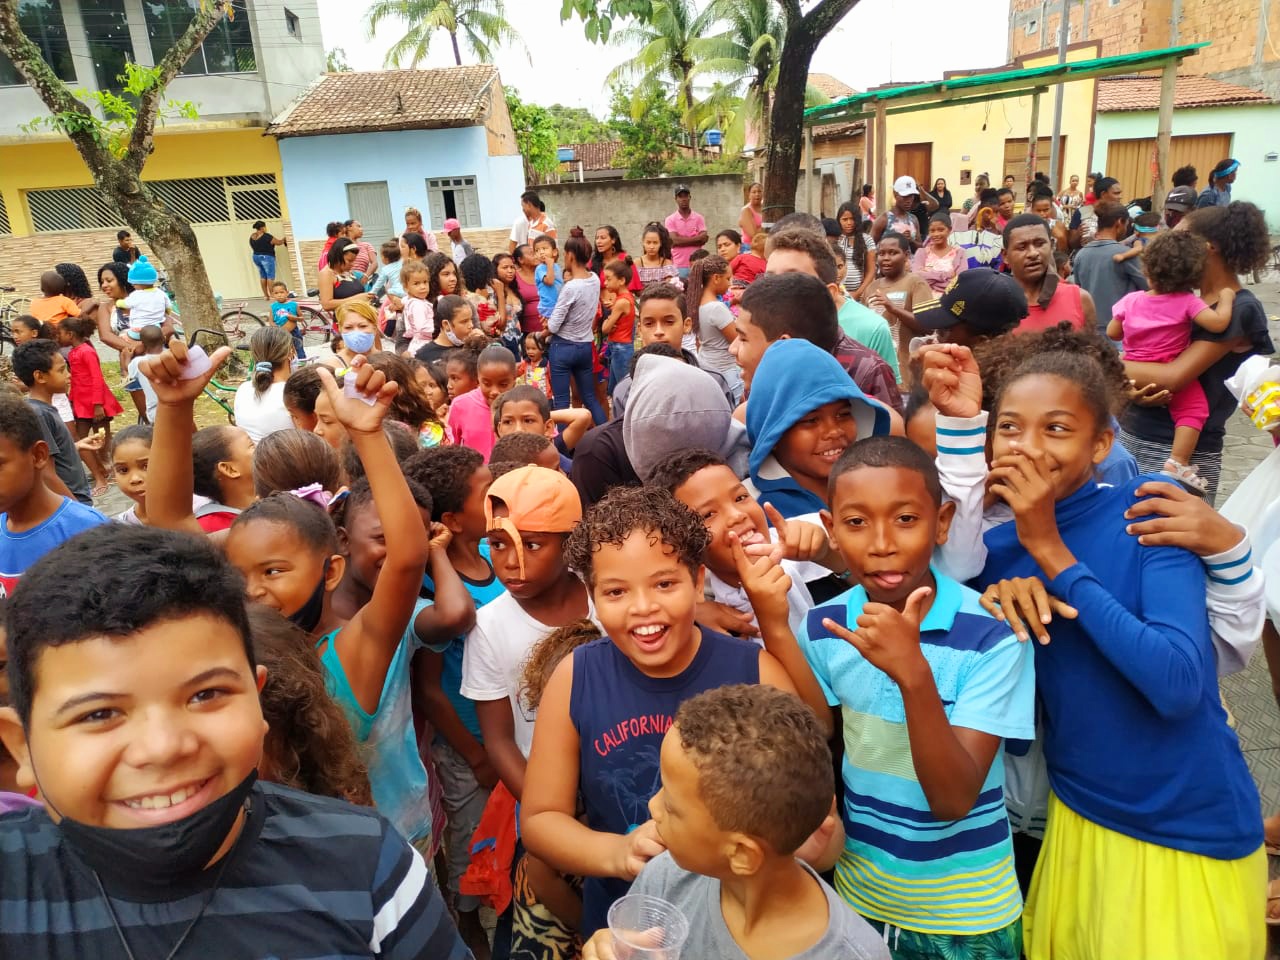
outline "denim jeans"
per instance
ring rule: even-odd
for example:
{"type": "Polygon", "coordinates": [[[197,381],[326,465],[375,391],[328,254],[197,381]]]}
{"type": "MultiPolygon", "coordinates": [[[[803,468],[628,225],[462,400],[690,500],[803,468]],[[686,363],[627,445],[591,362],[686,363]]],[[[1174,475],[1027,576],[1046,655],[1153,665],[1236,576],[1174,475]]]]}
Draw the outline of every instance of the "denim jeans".
{"type": "Polygon", "coordinates": [[[570,407],[570,379],[576,382],[580,397],[584,405],[591,413],[596,425],[606,422],[606,417],[596,398],[591,343],[570,341],[553,336],[548,348],[549,373],[553,394],[552,409],[562,409],[570,407]]]}
{"type": "Polygon", "coordinates": [[[635,351],[634,342],[610,342],[608,346],[609,352],[609,368],[608,391],[610,397],[619,382],[629,376],[629,367],[635,351]]]}

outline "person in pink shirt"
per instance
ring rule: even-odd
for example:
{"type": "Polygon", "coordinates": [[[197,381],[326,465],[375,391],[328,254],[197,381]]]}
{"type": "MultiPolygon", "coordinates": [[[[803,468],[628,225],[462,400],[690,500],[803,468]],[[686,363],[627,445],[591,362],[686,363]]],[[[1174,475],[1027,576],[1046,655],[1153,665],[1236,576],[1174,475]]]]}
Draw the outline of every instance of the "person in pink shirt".
{"type": "MultiPolygon", "coordinates": [[[[1205,241],[1189,231],[1171,231],[1155,236],[1147,245],[1142,259],[1150,290],[1127,293],[1113,307],[1106,334],[1114,340],[1123,339],[1125,361],[1169,363],[1189,347],[1194,326],[1212,333],[1224,333],[1231,321],[1234,291],[1226,287],[1220,292],[1216,308],[1211,308],[1193,292],[1199,282],[1207,252],[1205,241]]],[[[1194,379],[1172,394],[1168,408],[1175,425],[1171,454],[1163,470],[1202,492],[1208,485],[1190,462],[1209,414],[1208,400],[1200,382],[1194,379]]]]}
{"type": "Polygon", "coordinates": [[[456,443],[470,447],[480,453],[487,461],[496,441],[492,406],[499,396],[515,386],[517,373],[516,359],[506,347],[499,343],[492,343],[481,351],[477,360],[477,372],[478,386],[456,398],[451,405],[448,420],[456,443]]]}
{"type": "Polygon", "coordinates": [[[691,192],[686,184],[678,184],[675,190],[675,197],[677,210],[666,218],[665,226],[671,236],[672,258],[682,280],[688,277],[691,257],[695,250],[703,247],[707,243],[709,236],[705,219],[691,208],[691,192]]]}

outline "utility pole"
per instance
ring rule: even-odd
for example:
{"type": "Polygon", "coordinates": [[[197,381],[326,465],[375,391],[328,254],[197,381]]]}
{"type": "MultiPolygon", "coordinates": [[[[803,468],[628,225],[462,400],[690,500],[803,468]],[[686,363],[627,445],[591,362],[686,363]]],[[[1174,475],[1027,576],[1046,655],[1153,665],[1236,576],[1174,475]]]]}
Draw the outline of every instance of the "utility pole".
{"type": "MultiPolygon", "coordinates": [[[[1059,165],[1061,128],[1064,92],[1064,85],[1060,82],[1056,85],[1049,169],[1050,185],[1056,194],[1061,190],[1059,165]]],[[[1060,0],[1061,10],[1057,61],[1059,65],[1064,64],[1069,37],[1069,0],[1060,0]]],[[[1028,145],[1033,149],[1035,145],[1028,145]]]]}

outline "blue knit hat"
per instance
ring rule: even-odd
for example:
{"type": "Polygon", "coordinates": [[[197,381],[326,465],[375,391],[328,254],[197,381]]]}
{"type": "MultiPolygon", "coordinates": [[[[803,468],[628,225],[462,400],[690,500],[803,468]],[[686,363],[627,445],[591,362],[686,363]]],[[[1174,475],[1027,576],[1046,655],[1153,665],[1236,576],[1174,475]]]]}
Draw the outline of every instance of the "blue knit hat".
{"type": "Polygon", "coordinates": [[[158,279],[158,274],[155,268],[145,256],[140,256],[128,270],[128,282],[134,285],[154,285],[158,279]]]}

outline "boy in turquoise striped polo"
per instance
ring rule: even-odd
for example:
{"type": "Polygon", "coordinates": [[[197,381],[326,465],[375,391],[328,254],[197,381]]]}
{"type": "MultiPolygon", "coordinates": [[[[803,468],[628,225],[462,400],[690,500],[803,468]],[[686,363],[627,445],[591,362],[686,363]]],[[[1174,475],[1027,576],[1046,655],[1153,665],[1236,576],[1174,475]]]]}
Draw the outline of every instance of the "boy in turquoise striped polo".
{"type": "Polygon", "coordinates": [[[832,706],[839,709],[844,741],[842,814],[847,840],[835,874],[837,892],[884,935],[895,960],[947,957],[1019,960],[1022,901],[1014,871],[1010,830],[1003,794],[1003,738],[1033,739],[1034,671],[1031,649],[979,607],[978,595],[930,566],[935,547],[945,542],[955,505],[943,502],[936,468],[929,456],[903,437],[872,437],[853,444],[832,469],[829,488],[830,516],[823,519],[858,585],[830,603],[810,611],[800,643],[832,706]]]}

